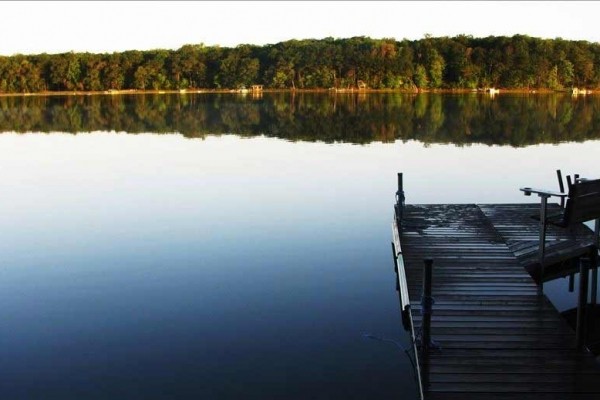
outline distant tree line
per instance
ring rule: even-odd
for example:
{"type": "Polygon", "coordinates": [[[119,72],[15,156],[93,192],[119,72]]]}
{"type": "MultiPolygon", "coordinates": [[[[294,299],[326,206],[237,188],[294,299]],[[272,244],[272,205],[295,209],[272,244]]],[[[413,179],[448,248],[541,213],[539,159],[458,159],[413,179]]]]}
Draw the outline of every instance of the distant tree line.
{"type": "Polygon", "coordinates": [[[232,48],[198,45],[186,45],[177,50],[130,51],[108,54],[76,53],[0,56],[0,92],[15,93],[54,91],[97,91],[131,89],[147,90],[208,89],[233,89],[262,83],[266,88],[285,89],[344,88],[357,87],[360,80],[372,89],[441,89],[490,87],[531,89],[536,88],[560,89],[574,87],[600,88],[600,43],[535,38],[524,35],[478,38],[462,35],[454,37],[426,37],[420,40],[373,39],[366,37],[355,37],[346,39],[292,40],[264,46],[242,45],[232,48]]]}
{"type": "Polygon", "coordinates": [[[458,145],[481,143],[489,145],[509,145],[517,147],[543,143],[578,142],[600,138],[600,98],[596,96],[575,98],[566,94],[489,96],[482,94],[452,96],[428,93],[415,95],[402,93],[370,94],[355,94],[269,93],[257,98],[235,94],[218,94],[90,96],[0,96],[0,132],[58,132],[79,133],[105,131],[136,133],[179,133],[190,138],[203,138],[210,135],[268,136],[293,141],[345,142],[358,144],[415,140],[425,143],[452,143],[458,145]]]}

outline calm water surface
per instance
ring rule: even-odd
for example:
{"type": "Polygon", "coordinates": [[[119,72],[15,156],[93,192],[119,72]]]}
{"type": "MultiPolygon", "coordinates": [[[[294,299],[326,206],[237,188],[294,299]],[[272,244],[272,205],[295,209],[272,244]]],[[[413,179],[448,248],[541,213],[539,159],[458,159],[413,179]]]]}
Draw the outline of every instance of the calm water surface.
{"type": "MultiPolygon", "coordinates": [[[[189,399],[259,399],[416,398],[410,362],[396,345],[364,338],[367,333],[409,345],[401,326],[390,247],[392,207],[398,170],[404,172],[407,203],[532,202],[518,191],[519,186],[557,187],[554,169],[586,176],[599,176],[600,130],[596,98],[432,96],[425,98],[398,95],[337,98],[327,96],[246,98],[206,96],[123,97],[0,98],[0,173],[3,191],[0,216],[0,313],[3,322],[0,326],[0,396],[12,399],[189,399]]],[[[566,294],[566,279],[551,285],[551,297],[559,309],[571,308],[575,301],[566,294]]]]}

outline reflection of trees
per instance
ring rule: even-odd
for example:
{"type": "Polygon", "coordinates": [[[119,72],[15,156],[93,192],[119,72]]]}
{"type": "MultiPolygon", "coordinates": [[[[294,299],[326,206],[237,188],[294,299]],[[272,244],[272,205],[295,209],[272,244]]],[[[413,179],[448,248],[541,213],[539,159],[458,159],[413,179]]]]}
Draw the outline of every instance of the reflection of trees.
{"type": "Polygon", "coordinates": [[[188,137],[201,137],[212,134],[262,135],[290,140],[334,142],[367,143],[374,141],[417,140],[427,143],[452,143],[460,145],[475,143],[521,146],[539,143],[556,143],[566,141],[581,141],[600,138],[600,99],[593,97],[574,98],[564,95],[506,95],[493,98],[479,94],[464,95],[410,94],[361,94],[351,93],[335,94],[280,93],[256,98],[234,94],[137,95],[101,96],[0,97],[0,131],[31,132],[63,132],[76,133],[98,131],[116,131],[134,133],[180,133],[188,137]]]}

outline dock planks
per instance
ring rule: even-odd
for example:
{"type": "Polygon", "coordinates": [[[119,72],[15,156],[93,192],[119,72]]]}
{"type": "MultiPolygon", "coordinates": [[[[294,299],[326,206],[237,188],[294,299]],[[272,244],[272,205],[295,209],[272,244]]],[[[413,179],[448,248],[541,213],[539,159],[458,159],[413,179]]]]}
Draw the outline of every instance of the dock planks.
{"type": "Polygon", "coordinates": [[[422,291],[423,259],[430,258],[434,260],[432,289],[434,300],[431,336],[442,348],[420,358],[421,376],[425,398],[445,400],[460,399],[600,399],[600,368],[591,353],[575,351],[575,334],[545,296],[538,294],[537,286],[509,246],[520,240],[535,240],[535,220],[531,225],[528,219],[522,219],[524,226],[513,229],[506,217],[516,210],[525,216],[536,212],[536,205],[511,205],[504,208],[493,205],[408,205],[404,207],[400,240],[406,280],[410,297],[412,318],[416,328],[421,326],[420,304],[422,291]]]}
{"type": "MultiPolygon", "coordinates": [[[[539,204],[495,204],[493,205],[479,205],[479,207],[490,221],[522,265],[532,273],[537,278],[537,272],[534,267],[538,260],[539,226],[539,221],[530,217],[539,214],[539,204]]],[[[552,225],[547,226],[547,242],[546,247],[552,248],[556,251],[562,248],[572,251],[574,241],[585,244],[593,241],[593,232],[582,224],[578,224],[569,231],[552,225]]],[[[564,263],[547,266],[544,280],[549,280],[568,275],[578,271],[578,265],[573,262],[570,266],[564,263]]],[[[559,204],[549,204],[548,210],[549,214],[558,213],[560,209],[559,204]]],[[[581,254],[585,254],[587,249],[581,247],[581,254]]]]}

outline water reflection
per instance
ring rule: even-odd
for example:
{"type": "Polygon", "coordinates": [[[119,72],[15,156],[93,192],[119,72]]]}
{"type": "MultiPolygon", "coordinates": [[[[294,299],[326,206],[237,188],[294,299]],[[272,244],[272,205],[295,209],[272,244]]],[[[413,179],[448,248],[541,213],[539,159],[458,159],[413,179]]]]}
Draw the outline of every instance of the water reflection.
{"type": "Polygon", "coordinates": [[[207,135],[234,134],[245,136],[261,135],[296,141],[344,142],[362,144],[373,142],[386,142],[416,140],[426,143],[509,145],[518,147],[541,143],[556,143],[600,138],[600,97],[574,97],[560,94],[540,95],[504,95],[493,97],[481,94],[455,95],[428,94],[412,95],[395,93],[381,94],[360,94],[268,93],[261,96],[242,96],[235,94],[212,94],[88,96],[0,97],[0,132],[65,132],[122,131],[130,133],[180,133],[189,138],[202,138],[207,135]]]}

